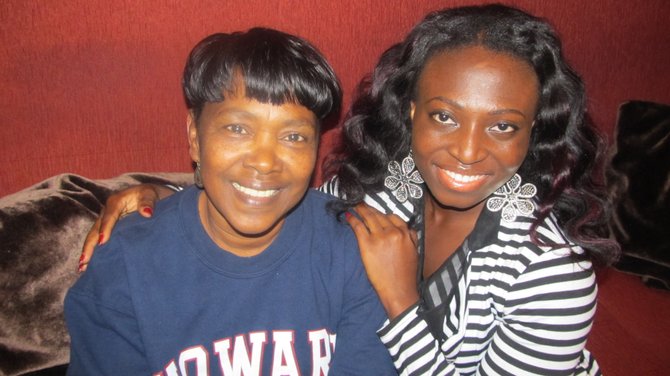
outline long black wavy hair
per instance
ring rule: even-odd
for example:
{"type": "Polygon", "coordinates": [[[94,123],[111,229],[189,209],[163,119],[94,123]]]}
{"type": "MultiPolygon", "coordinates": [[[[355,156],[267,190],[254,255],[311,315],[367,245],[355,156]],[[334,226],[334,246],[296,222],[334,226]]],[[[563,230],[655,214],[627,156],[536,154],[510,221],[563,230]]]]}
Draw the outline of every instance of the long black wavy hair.
{"type": "Polygon", "coordinates": [[[469,46],[482,46],[490,50],[514,56],[530,64],[536,73],[540,84],[539,102],[528,153],[518,172],[525,179],[538,187],[539,214],[531,230],[532,239],[538,243],[536,228],[549,214],[554,214],[569,240],[585,249],[585,254],[572,253],[576,259],[590,259],[597,265],[607,265],[615,260],[619,251],[617,243],[611,240],[607,223],[610,207],[605,195],[604,182],[601,175],[605,144],[586,114],[584,83],[563,58],[559,37],[547,22],[515,8],[494,4],[448,9],[431,13],[412,30],[403,41],[384,52],[372,74],[360,83],[357,95],[344,123],[340,149],[335,158],[327,161],[328,171],[338,176],[340,193],[345,197],[345,208],[361,202],[365,194],[381,191],[390,160],[400,161],[410,152],[411,140],[410,101],[414,98],[419,76],[427,61],[439,52],[469,46]]]}
{"type": "MultiPolygon", "coordinates": [[[[260,102],[279,105],[289,102],[300,104],[313,112],[320,121],[332,118],[336,119],[339,114],[342,98],[341,86],[331,66],[319,51],[311,44],[302,38],[269,28],[253,28],[245,32],[217,33],[206,37],[195,46],[189,55],[183,73],[182,86],[187,108],[194,112],[194,118],[198,119],[206,102],[220,102],[224,100],[224,94],[235,91],[236,75],[241,74],[245,87],[245,95],[260,102]]],[[[325,125],[335,125],[333,121],[325,125]]]]}

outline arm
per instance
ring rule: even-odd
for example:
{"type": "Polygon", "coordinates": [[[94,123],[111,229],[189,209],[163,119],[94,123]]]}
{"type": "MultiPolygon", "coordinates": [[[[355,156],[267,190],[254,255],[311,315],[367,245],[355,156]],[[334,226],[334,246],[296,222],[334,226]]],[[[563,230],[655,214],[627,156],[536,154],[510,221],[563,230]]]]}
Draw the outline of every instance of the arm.
{"type": "MultiPolygon", "coordinates": [[[[582,351],[591,326],[595,309],[595,279],[588,265],[578,266],[561,250],[543,253],[534,260],[507,291],[494,299],[504,306],[498,320],[490,323],[491,328],[481,329],[482,322],[487,322],[487,318],[467,329],[471,334],[465,340],[467,322],[462,323],[461,330],[441,343],[433,335],[418,308],[415,278],[417,264],[414,236],[397,216],[380,214],[374,209],[360,205],[355,209],[359,217],[349,216],[348,220],[357,235],[363,261],[370,279],[392,321],[379,331],[380,337],[387,346],[397,369],[404,375],[427,375],[440,374],[459,375],[453,360],[461,356],[461,351],[475,357],[477,371],[486,374],[496,374],[507,372],[511,374],[549,374],[553,373],[586,375],[590,366],[588,355],[582,351]],[[492,341],[477,340],[489,336],[492,341]]],[[[460,320],[478,319],[476,300],[467,295],[460,305],[474,309],[460,315],[460,320]]],[[[466,292],[465,286],[461,286],[461,291],[466,292]]],[[[452,332],[445,327],[445,333],[452,332]]]]}
{"type": "MultiPolygon", "coordinates": [[[[359,375],[364,376],[385,375],[396,375],[397,373],[388,352],[377,336],[377,331],[384,323],[386,316],[377,296],[369,282],[357,251],[347,258],[347,264],[345,268],[346,279],[343,291],[341,318],[337,328],[335,349],[331,362],[329,375],[359,375]]],[[[343,247],[353,250],[357,249],[354,239],[350,237],[350,241],[345,241],[343,247]]]]}
{"type": "Polygon", "coordinates": [[[176,191],[166,186],[154,184],[140,184],[125,189],[112,195],[107,199],[106,204],[95,223],[94,223],[86,237],[79,263],[79,272],[85,271],[96,246],[103,244],[109,239],[112,230],[120,218],[135,211],[139,211],[141,215],[148,218],[152,216],[155,202],[169,196],[176,191]]]}
{"type": "Polygon", "coordinates": [[[347,220],[356,234],[365,270],[387,313],[388,317],[392,320],[419,300],[416,278],[418,262],[416,233],[408,228],[407,224],[395,214],[383,214],[365,204],[359,204],[355,209],[357,216],[347,213],[347,220]]]}
{"type": "Polygon", "coordinates": [[[591,364],[590,354],[583,351],[587,336],[592,324],[595,307],[596,288],[593,273],[576,265],[564,254],[560,256],[555,252],[547,252],[527,268],[501,300],[504,307],[497,320],[489,325],[492,336],[489,342],[477,342],[477,338],[484,338],[486,331],[481,329],[481,316],[477,316],[473,302],[468,302],[470,310],[468,320],[476,323],[466,328],[473,333],[461,340],[450,343],[449,339],[439,346],[415,306],[379,332],[382,340],[387,345],[397,367],[403,375],[458,374],[454,366],[444,354],[460,351],[454,355],[458,358],[464,351],[475,358],[477,374],[523,374],[532,375],[565,374],[583,375],[598,374],[597,364],[591,364]],[[411,357],[420,352],[426,354],[419,360],[411,357]]]}

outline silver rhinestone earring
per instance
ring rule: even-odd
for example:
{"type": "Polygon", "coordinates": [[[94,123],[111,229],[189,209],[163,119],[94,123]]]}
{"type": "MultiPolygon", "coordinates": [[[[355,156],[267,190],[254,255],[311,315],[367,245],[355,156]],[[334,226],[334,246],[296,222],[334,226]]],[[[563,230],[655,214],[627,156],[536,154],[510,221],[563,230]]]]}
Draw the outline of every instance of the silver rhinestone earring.
{"type": "Polygon", "coordinates": [[[421,198],[423,194],[423,190],[418,184],[425,183],[418,170],[415,169],[415,163],[412,156],[412,152],[410,151],[409,155],[403,159],[401,164],[394,160],[390,161],[388,165],[388,171],[391,173],[384,179],[384,184],[386,188],[390,189],[393,194],[399,202],[404,203],[410,197],[417,199],[421,198]]]}
{"type": "Polygon", "coordinates": [[[516,173],[508,182],[496,190],[488,200],[486,206],[490,211],[495,212],[502,210],[502,219],[506,222],[511,222],[515,220],[517,216],[522,216],[531,217],[535,209],[535,205],[532,200],[537,191],[536,186],[531,183],[521,184],[521,177],[516,173]]]}

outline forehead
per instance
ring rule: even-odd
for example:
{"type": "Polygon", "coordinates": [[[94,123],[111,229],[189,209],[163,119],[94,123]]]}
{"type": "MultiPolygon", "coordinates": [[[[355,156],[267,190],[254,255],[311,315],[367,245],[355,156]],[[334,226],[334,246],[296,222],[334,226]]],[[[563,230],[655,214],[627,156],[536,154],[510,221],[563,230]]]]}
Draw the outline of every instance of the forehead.
{"type": "Polygon", "coordinates": [[[480,101],[502,103],[506,105],[523,106],[536,104],[539,91],[539,85],[537,77],[532,67],[526,62],[516,57],[503,53],[496,52],[480,46],[472,46],[440,52],[430,58],[424,67],[419,79],[416,92],[419,97],[434,96],[446,96],[450,99],[458,101],[473,97],[480,101]]]}
{"type": "Polygon", "coordinates": [[[228,118],[232,120],[249,121],[263,126],[280,125],[304,126],[317,127],[318,123],[316,116],[311,110],[299,104],[289,101],[279,104],[274,104],[267,102],[262,102],[254,98],[250,98],[244,94],[244,86],[237,86],[236,92],[229,92],[225,94],[222,102],[207,102],[203,108],[201,119],[205,121],[222,118],[228,118]]]}

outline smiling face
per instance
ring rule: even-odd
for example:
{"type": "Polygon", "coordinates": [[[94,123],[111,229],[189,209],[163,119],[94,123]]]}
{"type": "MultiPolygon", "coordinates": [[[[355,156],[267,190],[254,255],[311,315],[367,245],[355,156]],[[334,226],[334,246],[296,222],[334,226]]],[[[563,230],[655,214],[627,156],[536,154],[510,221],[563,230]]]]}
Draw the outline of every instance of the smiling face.
{"type": "Polygon", "coordinates": [[[205,192],[200,199],[200,215],[206,229],[215,242],[232,253],[249,256],[259,253],[270,244],[279,231],[288,212],[299,203],[308,188],[316,160],[318,140],[317,118],[310,110],[300,105],[288,102],[282,105],[265,104],[245,97],[243,92],[226,95],[224,101],[216,103],[206,103],[197,122],[190,114],[188,118],[190,153],[193,160],[200,163],[201,173],[205,192]]]}
{"type": "Polygon", "coordinates": [[[415,100],[411,102],[412,134],[412,145],[415,162],[427,185],[432,196],[441,206],[463,210],[475,207],[511,178],[521,165],[528,151],[530,137],[537,106],[539,85],[537,77],[530,65],[520,59],[477,46],[472,46],[438,53],[427,62],[419,78],[415,100]]]}

